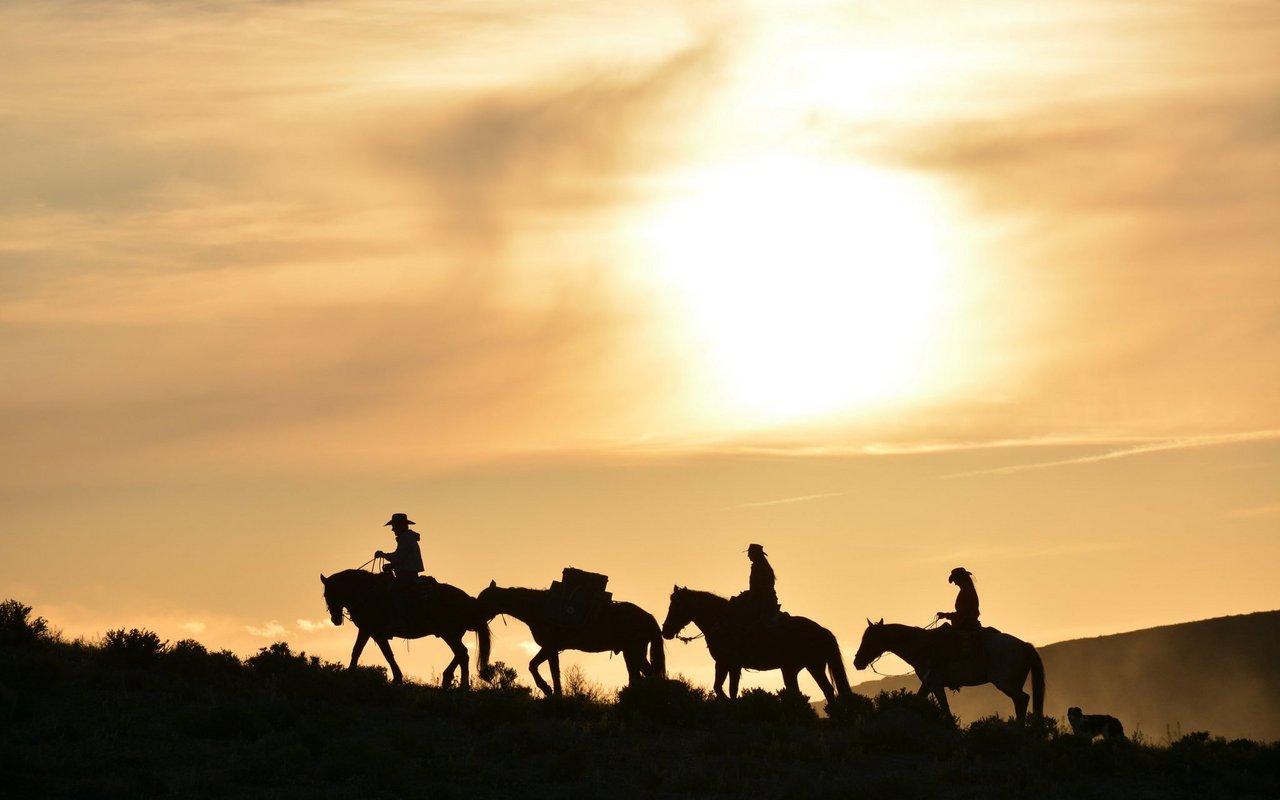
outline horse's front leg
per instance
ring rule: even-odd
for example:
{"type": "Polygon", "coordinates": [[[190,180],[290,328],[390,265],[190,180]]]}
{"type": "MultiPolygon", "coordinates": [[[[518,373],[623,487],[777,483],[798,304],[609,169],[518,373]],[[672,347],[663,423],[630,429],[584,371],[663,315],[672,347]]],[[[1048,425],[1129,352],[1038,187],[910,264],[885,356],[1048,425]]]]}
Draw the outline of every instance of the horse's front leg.
{"type": "Polygon", "coordinates": [[[729,693],[731,698],[736,699],[739,693],[739,687],[742,669],[737,667],[729,669],[729,674],[730,688],[729,693]]]}
{"type": "Polygon", "coordinates": [[[799,693],[798,682],[799,669],[783,669],[784,689],[789,692],[799,693]]]}
{"type": "Polygon", "coordinates": [[[715,693],[718,699],[726,699],[727,697],[723,687],[724,682],[729,672],[728,668],[724,666],[719,662],[715,662],[715,674],[714,687],[715,693]]]}
{"type": "Polygon", "coordinates": [[[943,713],[950,717],[951,714],[949,703],[945,695],[946,690],[945,686],[941,684],[936,684],[931,681],[927,682],[923,682],[917,694],[922,695],[931,694],[935,699],[943,713]]]}
{"type": "Polygon", "coordinates": [[[375,637],[374,640],[379,647],[390,667],[393,675],[392,684],[400,684],[403,680],[403,675],[394,657],[390,642],[388,638],[375,637]]]}
{"type": "Polygon", "coordinates": [[[359,658],[362,652],[369,640],[370,634],[361,629],[357,629],[358,633],[353,649],[349,669],[355,669],[359,658]]]}
{"type": "Polygon", "coordinates": [[[529,663],[529,668],[536,686],[547,696],[552,696],[552,688],[542,677],[539,672],[539,666],[550,658],[551,655],[544,646],[534,657],[529,663]]]}

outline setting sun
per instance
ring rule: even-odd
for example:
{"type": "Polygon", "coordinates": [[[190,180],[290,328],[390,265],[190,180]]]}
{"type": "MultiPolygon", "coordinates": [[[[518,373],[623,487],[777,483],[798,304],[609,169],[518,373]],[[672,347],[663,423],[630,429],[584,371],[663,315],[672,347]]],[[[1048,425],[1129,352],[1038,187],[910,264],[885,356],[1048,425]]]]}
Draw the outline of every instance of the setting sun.
{"type": "Polygon", "coordinates": [[[709,397],[750,422],[774,422],[865,407],[908,395],[920,387],[924,357],[931,337],[937,335],[947,269],[941,204],[929,188],[904,176],[860,165],[822,162],[789,156],[772,156],[698,171],[683,177],[675,200],[655,212],[651,230],[652,257],[686,317],[699,368],[710,378],[709,397]]]}

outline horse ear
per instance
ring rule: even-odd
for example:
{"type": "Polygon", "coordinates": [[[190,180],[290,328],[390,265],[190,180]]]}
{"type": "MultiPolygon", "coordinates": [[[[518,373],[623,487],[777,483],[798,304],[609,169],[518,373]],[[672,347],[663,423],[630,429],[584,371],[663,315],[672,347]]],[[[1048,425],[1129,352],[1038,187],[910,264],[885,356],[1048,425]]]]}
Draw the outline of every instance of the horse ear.
{"type": "Polygon", "coordinates": [[[327,582],[328,578],[322,573],[320,575],[320,579],[322,583],[323,584],[327,584],[327,582]]]}
{"type": "Polygon", "coordinates": [[[490,588],[497,588],[496,580],[491,580],[489,587],[490,588]]]}
{"type": "Polygon", "coordinates": [[[880,625],[884,625],[884,618],[881,618],[877,624],[880,625]]]}
{"type": "Polygon", "coordinates": [[[866,618],[866,621],[868,626],[872,626],[873,624],[869,618],[866,618]]]}

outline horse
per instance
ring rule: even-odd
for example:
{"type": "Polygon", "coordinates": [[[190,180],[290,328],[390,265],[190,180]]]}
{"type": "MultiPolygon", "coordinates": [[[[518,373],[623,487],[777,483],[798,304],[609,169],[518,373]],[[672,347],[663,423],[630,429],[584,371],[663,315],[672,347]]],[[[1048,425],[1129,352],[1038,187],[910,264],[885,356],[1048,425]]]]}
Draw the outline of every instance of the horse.
{"type": "Polygon", "coordinates": [[[853,663],[858,670],[864,669],[886,652],[892,652],[911,665],[921,682],[918,695],[933,694],[944,713],[950,714],[945,688],[958,689],[963,686],[975,686],[991,683],[1013,701],[1017,720],[1025,719],[1029,698],[1034,716],[1043,717],[1045,682],[1043,665],[1038,651],[1031,644],[993,628],[983,627],[980,632],[981,659],[948,658],[948,651],[954,650],[947,638],[957,633],[944,628],[928,629],[898,624],[872,623],[870,619],[853,663]],[[1028,673],[1032,679],[1032,696],[1028,696],[1023,690],[1028,673]]]}
{"type": "Polygon", "coordinates": [[[498,586],[493,581],[477,598],[489,619],[499,614],[509,615],[526,624],[540,649],[529,663],[529,669],[538,688],[547,696],[562,695],[559,660],[560,650],[623,653],[630,682],[632,686],[644,677],[665,677],[664,644],[655,617],[632,603],[610,601],[594,619],[586,619],[576,624],[564,624],[550,590],[498,586]],[[549,662],[552,682],[549,686],[538,670],[543,662],[549,662]]]}
{"type": "Polygon", "coordinates": [[[736,698],[742,669],[765,670],[781,669],[786,689],[798,691],[798,673],[805,668],[817,683],[828,703],[834,701],[837,695],[851,692],[838,643],[831,631],[805,617],[785,615],[773,626],[746,625],[737,610],[731,608],[729,599],[707,592],[675,586],[671,595],[669,610],[662,629],[663,636],[670,640],[691,623],[696,625],[705,636],[709,651],[715,663],[715,692],[718,698],[726,698],[723,684],[726,676],[730,679],[729,698],[736,698]]]}
{"type": "Polygon", "coordinates": [[[442,637],[455,655],[442,675],[442,687],[452,687],[455,671],[461,667],[461,687],[470,687],[468,668],[469,653],[462,640],[465,631],[476,631],[479,648],[478,670],[481,677],[488,672],[491,641],[488,620],[474,598],[459,588],[429,579],[424,580],[407,608],[401,626],[393,628],[391,588],[388,577],[354,569],[348,569],[326,577],[321,574],[325,600],[333,625],[342,625],[344,608],[358,631],[349,667],[354,670],[363,649],[371,638],[377,643],[392,671],[392,684],[402,683],[403,675],[393,655],[389,640],[394,637],[409,639],[433,636],[442,637]]]}

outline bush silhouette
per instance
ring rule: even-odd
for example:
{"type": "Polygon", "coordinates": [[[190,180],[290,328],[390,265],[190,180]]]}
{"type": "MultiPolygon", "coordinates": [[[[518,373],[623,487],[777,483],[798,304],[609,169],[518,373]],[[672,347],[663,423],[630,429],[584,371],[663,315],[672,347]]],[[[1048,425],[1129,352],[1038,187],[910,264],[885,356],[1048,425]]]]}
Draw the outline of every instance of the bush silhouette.
{"type": "Polygon", "coordinates": [[[32,608],[12,599],[7,599],[0,603],[0,642],[8,644],[30,644],[53,638],[46,620],[42,617],[30,618],[32,608]]]}
{"type": "Polygon", "coordinates": [[[100,649],[104,663],[117,668],[141,668],[153,665],[158,662],[167,645],[167,641],[162,641],[155,632],[144,629],[133,628],[127,631],[123,629],[110,630],[106,633],[100,649]]]}

